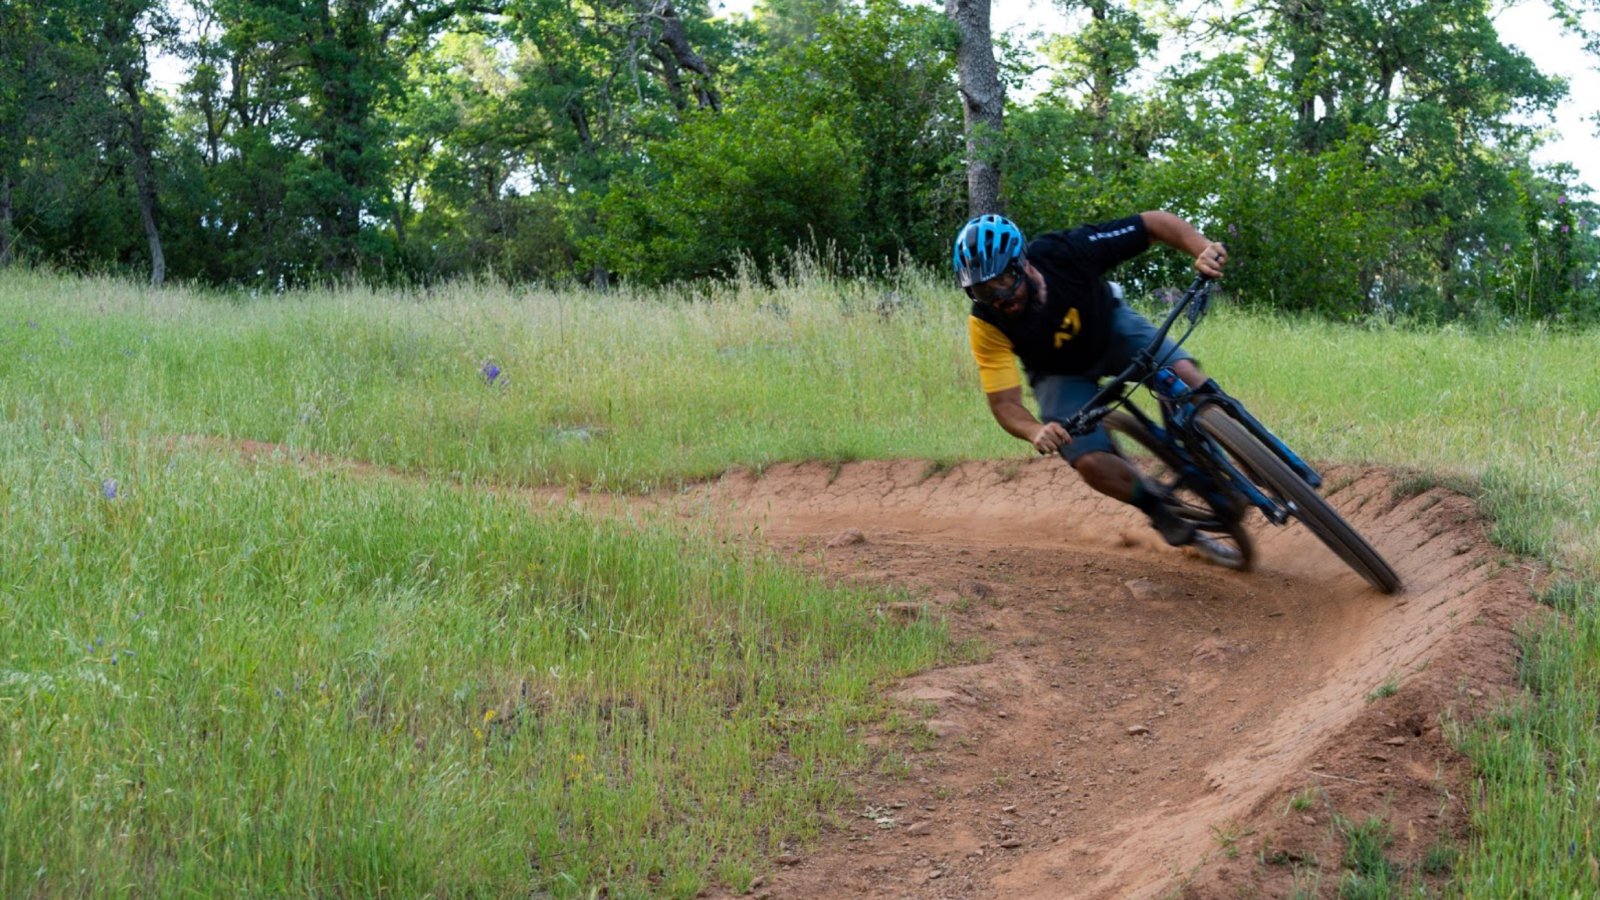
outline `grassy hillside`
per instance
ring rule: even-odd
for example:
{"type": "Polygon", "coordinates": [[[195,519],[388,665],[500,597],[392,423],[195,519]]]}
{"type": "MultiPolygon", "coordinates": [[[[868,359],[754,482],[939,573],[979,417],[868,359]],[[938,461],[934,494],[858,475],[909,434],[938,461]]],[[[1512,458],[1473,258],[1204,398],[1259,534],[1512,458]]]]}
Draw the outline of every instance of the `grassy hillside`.
{"type": "MultiPolygon", "coordinates": [[[[593,296],[466,286],[399,296],[353,291],[256,298],[148,291],[121,283],[1,272],[0,286],[0,894],[110,891],[402,892],[692,895],[712,879],[738,885],[786,840],[805,837],[838,797],[843,773],[865,761],[851,725],[878,714],[875,689],[950,652],[937,625],[886,626],[879,594],[831,591],[780,566],[677,528],[541,512],[497,486],[547,484],[646,489],[776,460],[1021,455],[1028,449],[991,425],[965,345],[962,306],[947,286],[910,276],[893,288],[812,276],[771,289],[736,283],[661,295],[593,296]],[[247,439],[382,465],[400,474],[242,460],[230,445],[247,439]]],[[[1486,774],[1478,843],[1461,871],[1466,894],[1496,896],[1515,883],[1547,897],[1591,885],[1600,653],[1595,584],[1600,570],[1600,396],[1592,333],[1367,330],[1222,312],[1203,324],[1190,346],[1224,384],[1309,457],[1414,466],[1481,492],[1504,545],[1549,559],[1564,572],[1555,624],[1529,639],[1528,677],[1540,700],[1470,738],[1486,774]]]]}

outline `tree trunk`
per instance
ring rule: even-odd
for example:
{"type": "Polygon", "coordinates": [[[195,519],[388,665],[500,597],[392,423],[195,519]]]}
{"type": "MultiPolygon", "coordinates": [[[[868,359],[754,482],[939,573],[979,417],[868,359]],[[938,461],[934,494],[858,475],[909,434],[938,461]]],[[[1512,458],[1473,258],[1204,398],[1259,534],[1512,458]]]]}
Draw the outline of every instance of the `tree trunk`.
{"type": "Polygon", "coordinates": [[[157,200],[150,147],[146,135],[140,87],[140,74],[130,60],[119,72],[121,87],[128,102],[128,121],[133,174],[141,220],[148,242],[151,261],[151,286],[159,286],[164,283],[165,263],[163,247],[156,219],[157,200]]]}
{"type": "Polygon", "coordinates": [[[13,225],[13,189],[10,175],[8,171],[0,179],[0,269],[9,266],[13,261],[13,247],[12,243],[13,225]]]}
{"type": "Polygon", "coordinates": [[[1110,174],[1106,169],[1106,160],[1115,160],[1119,156],[1109,145],[1109,123],[1112,101],[1118,74],[1114,71],[1109,49],[1107,0],[1092,0],[1087,5],[1091,15],[1096,51],[1093,58],[1091,78],[1091,95],[1089,99],[1089,109],[1091,116],[1090,137],[1094,174],[1103,178],[1110,174]]]}
{"type": "Polygon", "coordinates": [[[973,215],[1001,212],[999,155],[1003,130],[1004,94],[992,48],[990,0],[945,0],[946,13],[957,25],[959,36],[957,63],[960,93],[963,101],[964,121],[966,139],[969,211],[973,215]]]}

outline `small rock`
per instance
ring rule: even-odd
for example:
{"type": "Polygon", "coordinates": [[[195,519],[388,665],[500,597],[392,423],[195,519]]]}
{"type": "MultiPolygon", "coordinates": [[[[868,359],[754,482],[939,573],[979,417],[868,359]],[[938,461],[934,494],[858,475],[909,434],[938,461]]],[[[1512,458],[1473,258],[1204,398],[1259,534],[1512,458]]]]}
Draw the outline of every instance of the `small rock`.
{"type": "Polygon", "coordinates": [[[751,882],[749,886],[749,890],[755,890],[765,884],[766,879],[765,875],[757,875],[751,882]]]}
{"type": "Polygon", "coordinates": [[[914,823],[907,827],[906,834],[914,836],[924,836],[930,834],[932,830],[932,821],[923,820],[914,823]]]}
{"type": "Polygon", "coordinates": [[[942,719],[930,719],[924,723],[924,727],[934,736],[942,738],[964,733],[967,729],[958,722],[942,719]]]}
{"type": "Polygon", "coordinates": [[[1142,724],[1126,727],[1126,733],[1131,736],[1145,735],[1150,733],[1150,728],[1142,724]]]}
{"type": "Polygon", "coordinates": [[[1407,742],[1406,738],[1397,736],[1384,740],[1382,743],[1389,746],[1404,746],[1407,742]]]}
{"type": "Polygon", "coordinates": [[[1022,846],[1023,842],[1021,839],[1013,837],[1012,838],[1008,838],[1000,842],[999,846],[1006,849],[1013,849],[1022,846]]]}
{"type": "Polygon", "coordinates": [[[1219,637],[1205,639],[1195,646],[1191,655],[1192,661],[1202,663],[1211,663],[1222,662],[1248,651],[1248,646],[1228,641],[1219,637]]]}
{"type": "Polygon", "coordinates": [[[784,866],[793,866],[798,864],[802,859],[797,855],[792,853],[784,853],[776,857],[775,862],[784,866]]]}
{"type": "Polygon", "coordinates": [[[928,877],[931,880],[940,878],[944,874],[942,870],[938,869],[934,869],[929,872],[928,877]]]}
{"type": "Polygon", "coordinates": [[[843,547],[866,542],[866,537],[859,529],[848,528],[838,534],[827,542],[826,546],[830,548],[843,547]]]}
{"type": "Polygon", "coordinates": [[[1157,583],[1147,578],[1139,578],[1125,583],[1130,595],[1135,602],[1147,602],[1166,599],[1166,591],[1157,583]]]}
{"type": "Polygon", "coordinates": [[[919,604],[901,602],[890,604],[887,609],[892,619],[902,622],[912,622],[921,618],[924,610],[919,604]]]}
{"type": "Polygon", "coordinates": [[[975,600],[985,600],[991,598],[995,592],[992,586],[978,580],[968,580],[961,583],[958,588],[958,592],[962,597],[975,600]]]}
{"type": "Polygon", "coordinates": [[[937,687],[924,685],[905,688],[892,694],[892,699],[902,703],[942,703],[961,699],[961,695],[954,691],[937,687]]]}

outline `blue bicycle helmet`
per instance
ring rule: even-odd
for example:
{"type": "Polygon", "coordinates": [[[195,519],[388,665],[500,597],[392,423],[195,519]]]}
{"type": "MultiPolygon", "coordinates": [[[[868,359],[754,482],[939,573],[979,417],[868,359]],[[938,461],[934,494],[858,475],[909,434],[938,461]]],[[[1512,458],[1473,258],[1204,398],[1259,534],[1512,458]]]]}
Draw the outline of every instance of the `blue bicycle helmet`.
{"type": "Polygon", "coordinates": [[[962,227],[955,239],[953,251],[953,267],[962,288],[968,288],[998,276],[1017,263],[1022,258],[1025,245],[1024,236],[1019,228],[1005,217],[987,213],[971,219],[962,227]]]}

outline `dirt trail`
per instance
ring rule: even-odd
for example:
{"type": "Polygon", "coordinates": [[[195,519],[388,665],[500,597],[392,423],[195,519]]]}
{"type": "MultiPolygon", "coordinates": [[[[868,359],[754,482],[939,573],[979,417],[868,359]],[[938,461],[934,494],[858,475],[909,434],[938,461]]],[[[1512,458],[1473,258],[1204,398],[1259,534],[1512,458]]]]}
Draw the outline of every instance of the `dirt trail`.
{"type": "MultiPolygon", "coordinates": [[[[758,897],[1075,898],[1338,896],[1344,845],[1337,822],[1381,817],[1393,832],[1387,852],[1407,884],[1438,877],[1421,864],[1430,850],[1464,838],[1471,772],[1446,733],[1449,724],[1516,700],[1514,627],[1538,608],[1531,598],[1540,572],[1491,546],[1472,501],[1441,489],[1400,496],[1391,472],[1353,467],[1325,469],[1325,495],[1397,570],[1406,588],[1393,598],[1369,589],[1302,526],[1258,526],[1256,572],[1232,573],[1164,545],[1133,510],[1092,493],[1058,460],[967,463],[942,472],[916,461],[774,466],[758,476],[739,471],[664,501],[665,506],[775,547],[828,577],[903,587],[917,602],[885,614],[939,616],[958,640],[982,647],[981,661],[923,672],[892,691],[911,726],[867,737],[881,763],[856,786],[857,804],[819,843],[783,854],[747,893],[758,897]]],[[[533,490],[530,498],[617,514],[663,500],[533,490]]],[[[274,445],[244,443],[238,449],[250,456],[286,454],[274,445]]],[[[300,454],[305,464],[350,465],[300,454]]]]}
{"type": "Polygon", "coordinates": [[[1470,500],[1438,489],[1397,499],[1391,474],[1349,467],[1326,472],[1330,500],[1396,568],[1407,586],[1397,598],[1373,592],[1299,525],[1259,529],[1257,572],[1232,573],[1162,545],[1134,511],[1091,493],[1058,461],[1025,463],[973,463],[938,472],[919,462],[779,466],[756,476],[740,472],[691,492],[684,505],[765,541],[832,577],[895,585],[911,591],[919,608],[894,613],[941,615],[958,639],[975,638],[989,651],[981,662],[929,671],[899,686],[894,696],[915,726],[868,738],[876,748],[906,761],[900,777],[876,776],[858,785],[858,808],[818,845],[785,856],[752,892],[770,897],[1115,897],[1336,895],[1343,851],[1334,816],[1357,822],[1381,815],[1395,832],[1388,853],[1415,880],[1428,849],[1463,835],[1469,773],[1440,723],[1492,707],[1514,690],[1512,625],[1530,612],[1534,573],[1490,546],[1470,500]]]}

